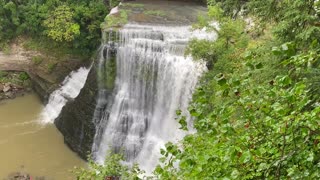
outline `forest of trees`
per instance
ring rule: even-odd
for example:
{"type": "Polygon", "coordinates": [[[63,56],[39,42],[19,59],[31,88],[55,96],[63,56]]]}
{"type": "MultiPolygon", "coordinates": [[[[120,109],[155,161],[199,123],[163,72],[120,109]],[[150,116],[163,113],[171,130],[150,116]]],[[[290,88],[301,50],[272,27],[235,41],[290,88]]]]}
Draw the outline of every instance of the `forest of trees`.
{"type": "MultiPolygon", "coordinates": [[[[166,148],[161,150],[162,157],[159,164],[150,179],[320,179],[320,104],[319,100],[320,86],[320,43],[320,2],[315,0],[298,0],[286,1],[264,0],[209,0],[208,5],[208,18],[199,18],[199,23],[193,26],[197,28],[206,27],[214,31],[216,28],[209,26],[212,19],[220,22],[219,39],[214,42],[203,40],[193,40],[190,44],[187,52],[195,58],[207,61],[210,69],[203,77],[189,108],[190,113],[194,118],[194,125],[198,132],[187,136],[178,144],[167,143],[166,148]],[[249,17],[254,23],[254,28],[248,28],[244,20],[249,17]]],[[[93,170],[77,170],[79,179],[97,179],[113,175],[122,176],[126,179],[137,179],[138,167],[133,168],[132,175],[119,164],[120,155],[111,155],[106,161],[108,169],[91,163],[93,170]],[[115,173],[114,167],[119,167],[115,173]]],[[[180,117],[181,128],[186,130],[184,117],[180,117]]]]}
{"type": "Polygon", "coordinates": [[[19,36],[26,36],[31,37],[37,40],[48,41],[48,43],[54,43],[58,46],[62,45],[69,48],[75,49],[83,53],[90,53],[96,49],[100,42],[100,33],[101,35],[100,25],[104,18],[111,8],[111,6],[116,5],[120,1],[86,0],[80,0],[76,1],[72,0],[68,0],[64,1],[60,0],[0,0],[0,49],[5,48],[10,42],[10,41],[19,36]]]}

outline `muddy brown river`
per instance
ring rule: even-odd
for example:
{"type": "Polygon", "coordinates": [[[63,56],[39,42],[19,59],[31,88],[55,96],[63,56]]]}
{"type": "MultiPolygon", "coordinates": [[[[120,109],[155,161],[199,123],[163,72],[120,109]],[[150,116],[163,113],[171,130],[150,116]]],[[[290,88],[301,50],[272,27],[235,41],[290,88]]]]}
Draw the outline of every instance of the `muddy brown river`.
{"type": "Polygon", "coordinates": [[[11,100],[1,101],[0,104],[0,180],[6,177],[13,172],[26,172],[34,176],[43,176],[50,180],[60,180],[75,179],[70,171],[74,166],[81,167],[85,167],[85,162],[82,160],[64,144],[62,136],[53,124],[44,126],[39,124],[38,117],[43,107],[38,97],[34,94],[30,94],[28,95],[11,100]]]}

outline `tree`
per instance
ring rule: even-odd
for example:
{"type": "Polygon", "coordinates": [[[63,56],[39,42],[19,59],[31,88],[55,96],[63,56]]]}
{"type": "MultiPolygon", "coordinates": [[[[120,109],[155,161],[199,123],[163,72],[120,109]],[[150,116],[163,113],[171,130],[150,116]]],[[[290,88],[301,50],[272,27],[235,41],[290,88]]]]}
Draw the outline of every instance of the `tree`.
{"type": "MultiPolygon", "coordinates": [[[[204,26],[208,29],[216,32],[219,38],[215,41],[201,40],[193,40],[190,42],[186,53],[192,55],[196,59],[202,59],[207,62],[207,66],[211,69],[217,60],[224,58],[223,56],[229,53],[232,54],[235,48],[239,48],[247,45],[247,36],[244,32],[244,26],[245,24],[243,20],[239,19],[233,19],[228,16],[223,16],[224,12],[220,6],[209,6],[208,13],[208,19],[200,18],[200,22],[194,25],[194,28],[203,28],[204,26]],[[218,29],[214,26],[207,22],[211,20],[215,20],[219,22],[219,27],[218,29]]],[[[230,59],[226,61],[233,61],[230,59]]]]}
{"type": "Polygon", "coordinates": [[[218,4],[223,8],[224,12],[224,14],[235,19],[239,14],[242,9],[246,6],[246,3],[250,0],[209,0],[208,3],[209,6],[216,6],[218,4]]]}
{"type": "Polygon", "coordinates": [[[20,20],[18,14],[18,8],[16,4],[12,1],[0,1],[0,48],[2,48],[8,41],[9,40],[16,35],[16,31],[18,26],[20,25],[20,20]]]}
{"type": "Polygon", "coordinates": [[[308,93],[307,79],[293,79],[295,74],[306,68],[314,54],[310,53],[299,54],[289,53],[290,49],[286,43],[280,47],[281,54],[289,55],[282,64],[291,68],[283,75],[279,75],[264,83],[256,84],[254,75],[265,71],[259,61],[252,56],[246,56],[240,69],[247,67],[247,72],[237,71],[230,73],[217,74],[214,79],[210,79],[201,85],[195,94],[189,112],[195,119],[196,134],[188,135],[179,145],[167,144],[165,149],[161,150],[164,157],[164,166],[158,166],[155,172],[159,178],[171,179],[320,179],[319,160],[320,142],[320,131],[318,126],[320,113],[320,107],[318,103],[313,103],[308,93]],[[179,170],[172,165],[179,162],[179,170]]]}
{"type": "Polygon", "coordinates": [[[260,17],[262,21],[272,21],[277,23],[274,32],[277,37],[283,41],[296,41],[297,45],[304,48],[310,44],[314,40],[320,39],[320,28],[319,24],[320,20],[319,1],[311,0],[299,0],[285,1],[267,0],[265,1],[250,1],[248,4],[250,10],[255,16],[260,17]]]}
{"type": "Polygon", "coordinates": [[[134,165],[130,170],[126,165],[121,164],[124,159],[122,155],[120,154],[115,154],[110,151],[109,151],[105,160],[104,165],[101,165],[96,163],[89,158],[89,162],[88,163],[89,167],[88,169],[80,168],[75,168],[74,173],[75,174],[76,174],[78,180],[104,180],[108,178],[114,177],[115,178],[131,180],[139,180],[138,175],[142,173],[137,166],[138,165],[134,165]]]}
{"type": "Polygon", "coordinates": [[[60,42],[65,41],[69,42],[73,40],[74,40],[77,35],[80,35],[80,28],[79,24],[75,23],[74,18],[73,20],[74,12],[66,5],[63,5],[59,6],[53,11],[51,16],[49,16],[44,22],[44,26],[48,29],[45,31],[48,36],[49,37],[56,41],[60,42]]]}

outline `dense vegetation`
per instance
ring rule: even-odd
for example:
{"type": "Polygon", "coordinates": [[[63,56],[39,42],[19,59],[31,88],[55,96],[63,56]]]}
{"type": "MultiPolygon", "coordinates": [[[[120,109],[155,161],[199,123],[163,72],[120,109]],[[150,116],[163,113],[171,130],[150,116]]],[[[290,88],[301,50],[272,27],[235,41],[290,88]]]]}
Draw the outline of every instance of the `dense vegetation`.
{"type": "MultiPolygon", "coordinates": [[[[219,39],[214,42],[203,40],[193,40],[190,44],[187,52],[197,59],[205,60],[209,66],[209,70],[204,76],[189,108],[189,112],[194,118],[194,123],[197,133],[187,136],[178,144],[168,143],[162,153],[161,163],[156,169],[152,178],[161,179],[320,179],[320,121],[319,84],[320,46],[318,41],[320,37],[320,1],[308,0],[279,1],[269,0],[212,0],[207,3],[209,7],[208,18],[199,18],[200,22],[193,27],[197,28],[206,27],[214,31],[217,29],[210,26],[210,21],[215,20],[220,21],[219,39]],[[250,29],[245,21],[244,17],[250,17],[254,24],[250,29]]],[[[185,129],[185,117],[180,117],[181,128],[185,129]]],[[[116,175],[113,171],[101,170],[108,176],[116,175]]],[[[89,172],[83,171],[79,172],[83,176],[90,177],[89,172]]]]}
{"type": "MultiPolygon", "coordinates": [[[[320,134],[319,125],[320,113],[318,84],[320,80],[317,76],[319,72],[320,48],[318,41],[320,39],[319,14],[320,5],[318,1],[231,1],[211,2],[209,9],[209,18],[217,19],[220,23],[219,40],[212,42],[195,40],[190,44],[189,51],[196,59],[204,59],[214,66],[203,78],[200,86],[195,94],[189,110],[193,117],[197,133],[186,137],[179,145],[167,144],[166,150],[161,150],[165,158],[164,164],[158,166],[155,172],[159,178],[164,179],[320,179],[320,158],[319,154],[320,146],[320,134]],[[256,20],[254,29],[246,29],[242,18],[238,16],[245,13],[256,20]],[[235,13],[234,9],[246,9],[246,11],[235,13]],[[174,162],[179,162],[179,170],[173,166],[174,162]]],[[[208,26],[208,22],[200,24],[208,26]]]]}
{"type": "Polygon", "coordinates": [[[100,42],[100,25],[112,6],[116,4],[119,1],[89,0],[81,0],[77,1],[69,0],[64,1],[60,0],[0,0],[0,49],[5,48],[11,40],[21,35],[31,37],[39,41],[44,41],[50,44],[54,44],[57,46],[61,46],[75,50],[84,54],[90,53],[97,48],[97,46],[100,42]]]}

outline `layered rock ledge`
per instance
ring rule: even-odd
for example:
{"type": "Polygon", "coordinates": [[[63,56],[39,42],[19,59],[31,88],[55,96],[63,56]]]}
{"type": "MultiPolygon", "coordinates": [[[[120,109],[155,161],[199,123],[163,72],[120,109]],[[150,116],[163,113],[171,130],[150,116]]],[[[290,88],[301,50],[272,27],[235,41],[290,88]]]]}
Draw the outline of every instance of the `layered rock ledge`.
{"type": "MultiPolygon", "coordinates": [[[[0,84],[10,83],[11,87],[18,87],[12,89],[24,89],[29,91],[31,87],[35,92],[39,95],[43,102],[46,102],[51,92],[54,91],[63,80],[71,71],[76,69],[85,64],[89,64],[81,61],[73,59],[58,60],[49,56],[36,51],[27,50],[22,47],[23,42],[19,42],[11,44],[10,51],[6,52],[0,51],[0,84]],[[31,80],[31,84],[26,86],[21,86],[24,88],[19,88],[21,85],[14,83],[15,79],[7,79],[1,76],[3,74],[15,74],[25,72],[31,80]]],[[[13,95],[8,96],[4,95],[3,98],[10,97],[14,97],[13,95]]],[[[1,90],[0,95],[1,97],[1,90]]]]}

